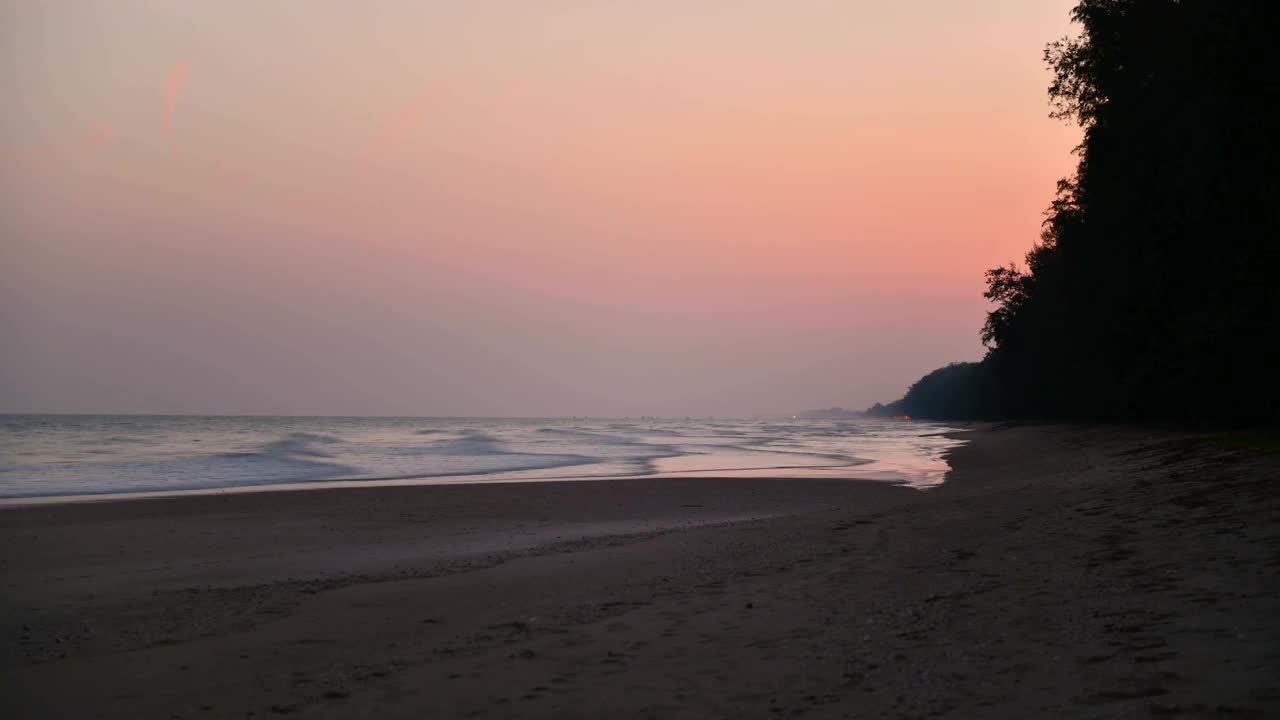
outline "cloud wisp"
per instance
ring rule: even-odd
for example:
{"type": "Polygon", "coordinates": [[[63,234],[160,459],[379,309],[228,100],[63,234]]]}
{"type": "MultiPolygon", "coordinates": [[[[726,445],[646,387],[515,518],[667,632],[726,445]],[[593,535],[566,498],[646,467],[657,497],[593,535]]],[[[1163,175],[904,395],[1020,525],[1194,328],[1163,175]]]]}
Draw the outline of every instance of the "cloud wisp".
{"type": "Polygon", "coordinates": [[[82,135],[81,140],[81,145],[84,149],[89,150],[109,146],[114,142],[117,132],[114,126],[106,122],[102,122],[82,135]]]}
{"type": "Polygon", "coordinates": [[[380,129],[366,144],[357,157],[358,164],[367,165],[374,161],[377,156],[393,145],[402,141],[415,129],[419,126],[427,113],[430,98],[425,93],[414,98],[389,116],[380,129]]]}
{"type": "Polygon", "coordinates": [[[172,130],[172,121],[176,108],[179,93],[184,83],[189,70],[189,63],[181,62],[176,64],[171,68],[165,88],[165,102],[166,106],[163,127],[166,135],[170,135],[172,130]]]}

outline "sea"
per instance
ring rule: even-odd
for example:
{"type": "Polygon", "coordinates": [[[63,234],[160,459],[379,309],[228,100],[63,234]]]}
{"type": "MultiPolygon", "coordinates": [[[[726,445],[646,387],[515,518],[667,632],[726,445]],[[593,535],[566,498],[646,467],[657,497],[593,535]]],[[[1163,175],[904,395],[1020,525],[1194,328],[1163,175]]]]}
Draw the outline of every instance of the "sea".
{"type": "Polygon", "coordinates": [[[0,415],[0,502],[122,494],[201,493],[270,488],[574,480],[599,481],[617,478],[710,476],[721,477],[832,478],[875,480],[927,488],[941,483],[948,469],[943,452],[964,442],[944,435],[955,428],[936,423],[881,419],[821,420],[783,419],[599,418],[492,418],[31,415],[0,415]]]}

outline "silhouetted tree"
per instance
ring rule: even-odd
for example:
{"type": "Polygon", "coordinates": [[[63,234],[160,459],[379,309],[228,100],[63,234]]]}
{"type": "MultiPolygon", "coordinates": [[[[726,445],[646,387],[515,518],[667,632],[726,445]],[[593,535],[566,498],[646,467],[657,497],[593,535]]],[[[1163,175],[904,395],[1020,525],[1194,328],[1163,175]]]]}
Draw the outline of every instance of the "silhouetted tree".
{"type": "Polygon", "coordinates": [[[1078,122],[1085,132],[1075,176],[1060,182],[1039,243],[1027,254],[1025,271],[1011,266],[988,271],[986,297],[995,303],[981,334],[990,351],[974,378],[990,393],[985,411],[1018,416],[1162,418],[1274,422],[1280,419],[1279,288],[1273,211],[1277,206],[1277,113],[1280,97],[1270,48],[1279,25],[1274,3],[1250,0],[1081,0],[1073,12],[1082,35],[1049,44],[1044,55],[1054,74],[1049,92],[1053,116],[1078,122]]]}

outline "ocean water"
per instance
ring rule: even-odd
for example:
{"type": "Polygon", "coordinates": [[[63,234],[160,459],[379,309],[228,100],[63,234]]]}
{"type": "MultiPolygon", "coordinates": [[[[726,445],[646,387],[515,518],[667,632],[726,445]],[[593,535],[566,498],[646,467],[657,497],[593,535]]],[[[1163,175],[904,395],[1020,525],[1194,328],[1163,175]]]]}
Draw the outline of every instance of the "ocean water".
{"type": "Polygon", "coordinates": [[[0,415],[0,499],[148,492],[170,492],[310,484],[388,484],[571,480],[673,476],[829,477],[880,480],[924,487],[940,483],[947,469],[941,453],[961,442],[941,435],[951,428],[931,423],[879,420],[497,419],[322,417],[126,416],[0,415]]]}

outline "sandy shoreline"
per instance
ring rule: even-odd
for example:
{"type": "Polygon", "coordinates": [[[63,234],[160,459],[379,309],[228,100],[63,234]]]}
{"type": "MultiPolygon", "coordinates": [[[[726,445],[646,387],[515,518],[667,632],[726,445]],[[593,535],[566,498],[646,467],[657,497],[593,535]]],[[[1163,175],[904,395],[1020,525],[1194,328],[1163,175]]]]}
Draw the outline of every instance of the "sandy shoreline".
{"type": "Polygon", "coordinates": [[[925,717],[1031,717],[1263,716],[1280,711],[1280,513],[1277,459],[1218,449],[1193,437],[1119,428],[1013,427],[967,433],[970,444],[952,451],[948,484],[926,493],[880,483],[841,480],[693,479],[413,487],[205,496],[6,509],[0,515],[3,548],[2,703],[10,717],[345,717],[375,713],[389,717],[925,717]]]}

